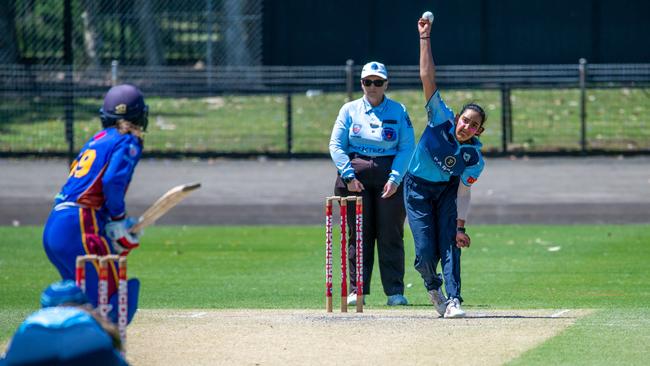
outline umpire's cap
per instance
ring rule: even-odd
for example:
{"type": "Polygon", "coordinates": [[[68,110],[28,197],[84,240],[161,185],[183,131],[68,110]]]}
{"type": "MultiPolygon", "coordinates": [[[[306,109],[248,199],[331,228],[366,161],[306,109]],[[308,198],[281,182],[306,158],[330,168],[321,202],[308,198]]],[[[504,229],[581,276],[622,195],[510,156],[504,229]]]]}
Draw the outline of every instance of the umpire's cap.
{"type": "Polygon", "coordinates": [[[85,293],[71,280],[63,280],[54,283],[48,286],[41,295],[40,302],[43,308],[58,306],[62,304],[66,304],[83,305],[89,303],[89,300],[85,293]]]}
{"type": "Polygon", "coordinates": [[[100,116],[103,127],[109,127],[115,125],[118,120],[124,119],[142,127],[143,132],[146,128],[148,123],[148,107],[145,103],[143,93],[136,87],[129,84],[121,84],[113,87],[108,91],[104,99],[103,107],[100,110],[100,116]]]}
{"type": "Polygon", "coordinates": [[[387,70],[384,64],[376,61],[372,61],[364,65],[362,69],[361,78],[363,79],[367,77],[372,75],[377,76],[385,80],[388,80],[388,75],[387,70]]]}

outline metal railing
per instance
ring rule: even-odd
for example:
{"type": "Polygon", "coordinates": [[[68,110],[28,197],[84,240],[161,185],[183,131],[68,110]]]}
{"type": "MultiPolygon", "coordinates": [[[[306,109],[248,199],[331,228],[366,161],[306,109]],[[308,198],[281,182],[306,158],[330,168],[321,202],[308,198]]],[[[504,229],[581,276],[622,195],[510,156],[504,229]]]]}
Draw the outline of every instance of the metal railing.
{"type": "MultiPolygon", "coordinates": [[[[360,95],[358,79],[362,66],[350,63],[339,66],[290,67],[284,66],[215,66],[210,68],[170,66],[146,67],[127,66],[70,68],[65,66],[23,65],[0,65],[0,155],[71,155],[95,127],[96,111],[107,88],[117,82],[128,82],[138,85],[150,100],[156,100],[151,118],[165,130],[165,121],[174,119],[177,134],[187,133],[182,143],[167,144],[164,133],[157,137],[152,133],[153,144],[145,148],[146,154],[172,156],[241,156],[258,155],[313,156],[327,155],[326,141],[338,108],[355,94],[360,95]],[[210,109],[228,109],[228,103],[209,99],[237,97],[245,98],[273,98],[273,106],[245,115],[235,110],[230,114],[211,114],[210,109]],[[202,125],[176,117],[172,104],[195,99],[207,100],[204,112],[198,106],[189,107],[202,125]],[[247,127],[240,134],[229,129],[235,124],[247,125],[247,120],[255,120],[259,114],[266,115],[264,128],[247,127]],[[325,116],[305,115],[305,110],[319,109],[332,111],[325,116]],[[318,97],[341,94],[334,103],[318,97]],[[213,130],[218,130],[208,136],[197,131],[213,130]],[[233,146],[230,140],[251,143],[233,146]],[[311,124],[317,132],[310,136],[311,124]]],[[[650,84],[650,64],[588,64],[584,62],[570,65],[437,66],[437,82],[444,91],[471,90],[487,94],[480,96],[494,109],[488,113],[500,117],[500,126],[490,125],[500,136],[488,136],[487,152],[499,154],[520,153],[647,153],[650,149],[650,135],[627,136],[623,129],[648,127],[645,90],[650,84]],[[632,98],[624,99],[618,110],[600,112],[598,104],[591,100],[608,89],[634,94],[632,98]],[[539,120],[548,120],[548,127],[533,128],[539,120]],[[550,109],[560,110],[563,115],[550,117],[550,109]],[[538,136],[556,132],[560,138],[538,136]],[[549,97],[549,93],[566,93],[561,97],[549,97]],[[548,105],[539,105],[548,96],[548,105]],[[630,121],[623,119],[628,109],[630,121]]],[[[389,66],[390,91],[409,98],[408,90],[421,94],[418,66],[389,66]]],[[[237,98],[243,109],[252,108],[237,98]]]]}
{"type": "MultiPolygon", "coordinates": [[[[320,89],[324,91],[348,91],[348,79],[356,80],[361,70],[361,66],[284,66],[216,66],[209,70],[204,67],[170,66],[145,67],[141,66],[119,66],[115,63],[113,68],[90,67],[73,69],[72,74],[75,90],[86,92],[96,90],[103,92],[116,79],[137,84],[149,94],[164,96],[194,95],[199,96],[221,93],[299,93],[309,89],[320,89]]],[[[455,66],[437,65],[437,82],[442,88],[501,88],[505,86],[512,88],[580,87],[581,64],[563,65],[515,65],[455,66]]],[[[67,67],[58,65],[0,65],[0,85],[3,93],[34,93],[33,88],[50,89],[53,94],[61,91],[67,67]]],[[[650,64],[584,64],[586,87],[648,87],[650,83],[650,64]]],[[[391,66],[389,70],[391,88],[406,89],[421,87],[418,66],[391,66]]]]}

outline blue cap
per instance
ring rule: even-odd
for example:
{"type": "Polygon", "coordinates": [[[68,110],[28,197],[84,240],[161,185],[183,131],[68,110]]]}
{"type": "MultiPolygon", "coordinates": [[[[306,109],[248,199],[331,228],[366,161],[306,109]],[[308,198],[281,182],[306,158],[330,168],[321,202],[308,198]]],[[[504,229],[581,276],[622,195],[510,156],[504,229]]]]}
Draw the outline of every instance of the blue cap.
{"type": "Polygon", "coordinates": [[[89,303],[89,300],[85,293],[71,280],[61,280],[63,281],[56,282],[48,286],[41,295],[40,302],[43,308],[58,306],[65,303],[76,304],[81,305],[89,303]]]}
{"type": "Polygon", "coordinates": [[[377,76],[387,81],[388,77],[386,68],[384,64],[377,62],[373,61],[368,63],[363,67],[361,75],[362,79],[372,75],[377,76]]]}

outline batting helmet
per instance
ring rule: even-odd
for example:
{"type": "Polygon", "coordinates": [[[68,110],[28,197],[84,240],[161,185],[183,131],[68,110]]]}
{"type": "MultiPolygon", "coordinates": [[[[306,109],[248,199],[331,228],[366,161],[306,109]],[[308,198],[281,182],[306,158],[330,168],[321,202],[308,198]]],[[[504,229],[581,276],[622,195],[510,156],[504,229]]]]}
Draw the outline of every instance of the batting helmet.
{"type": "Polygon", "coordinates": [[[76,286],[75,282],[71,280],[61,280],[50,285],[42,292],[40,301],[43,308],[58,306],[62,304],[72,304],[81,305],[89,303],[89,299],[80,288],[76,286]]]}
{"type": "Polygon", "coordinates": [[[104,99],[103,107],[100,110],[100,119],[104,128],[114,126],[118,120],[124,119],[142,127],[143,132],[146,128],[148,123],[148,107],[145,103],[143,93],[136,87],[129,84],[122,84],[113,87],[108,91],[104,99]]]}

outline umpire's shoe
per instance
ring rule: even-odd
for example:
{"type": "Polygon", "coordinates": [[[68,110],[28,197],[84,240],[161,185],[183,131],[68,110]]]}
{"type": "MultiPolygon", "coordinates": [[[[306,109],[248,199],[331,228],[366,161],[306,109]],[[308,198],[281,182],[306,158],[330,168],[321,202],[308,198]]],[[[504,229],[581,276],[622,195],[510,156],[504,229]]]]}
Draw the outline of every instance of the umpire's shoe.
{"type": "Polygon", "coordinates": [[[387,301],[387,305],[390,306],[401,306],[408,305],[408,302],[406,298],[401,294],[394,294],[396,295],[392,295],[388,296],[387,301]]]}

